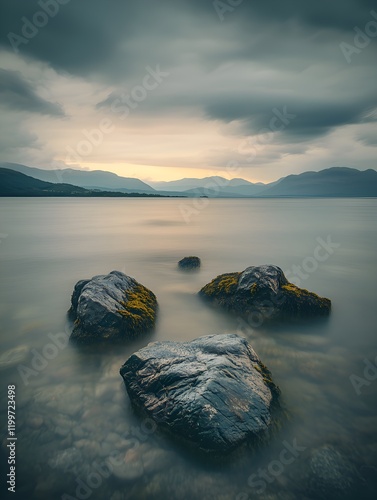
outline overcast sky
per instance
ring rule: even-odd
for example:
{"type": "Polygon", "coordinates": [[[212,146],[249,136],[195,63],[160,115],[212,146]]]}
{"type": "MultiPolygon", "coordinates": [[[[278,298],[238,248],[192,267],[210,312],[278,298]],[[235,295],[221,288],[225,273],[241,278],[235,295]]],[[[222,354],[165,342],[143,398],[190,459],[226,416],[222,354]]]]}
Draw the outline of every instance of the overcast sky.
{"type": "Polygon", "coordinates": [[[0,112],[0,161],[15,162],[42,168],[68,167],[106,170],[147,180],[165,180],[212,175],[247,178],[252,181],[272,181],[289,174],[335,166],[350,166],[362,169],[377,167],[377,6],[376,0],[225,0],[0,0],[0,112]]]}

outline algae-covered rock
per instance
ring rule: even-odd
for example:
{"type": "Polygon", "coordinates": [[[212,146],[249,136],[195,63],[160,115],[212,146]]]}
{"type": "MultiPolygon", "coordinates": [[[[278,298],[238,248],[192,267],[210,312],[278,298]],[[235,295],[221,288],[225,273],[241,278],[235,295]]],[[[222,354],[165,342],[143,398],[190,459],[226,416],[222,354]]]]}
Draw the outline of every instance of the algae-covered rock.
{"type": "Polygon", "coordinates": [[[120,340],[134,337],[153,328],[155,324],[157,307],[156,297],[151,291],[132,278],[118,271],[113,271],[109,274],[96,276],[89,280],[82,280],[77,283],[72,294],[70,315],[75,321],[71,336],[72,340],[88,342],[98,340],[120,340]]]}
{"type": "Polygon", "coordinates": [[[142,410],[164,430],[176,437],[206,452],[229,452],[248,440],[259,440],[266,437],[275,420],[274,411],[279,408],[278,399],[280,391],[272,381],[270,373],[244,338],[234,334],[223,334],[203,337],[192,341],[182,343],[169,341],[153,343],[133,354],[122,367],[120,372],[131,400],[135,406],[142,410]]]}
{"type": "Polygon", "coordinates": [[[199,257],[193,256],[187,256],[189,257],[185,257],[178,262],[178,267],[183,270],[191,270],[200,268],[201,262],[199,257]]]}
{"type": "Polygon", "coordinates": [[[280,268],[274,265],[250,266],[242,272],[229,273],[218,276],[200,290],[199,295],[211,302],[227,310],[238,314],[243,317],[248,317],[253,320],[254,327],[267,321],[300,319],[317,316],[325,316],[329,314],[331,307],[331,301],[316,294],[300,288],[289,282],[280,268]]]}

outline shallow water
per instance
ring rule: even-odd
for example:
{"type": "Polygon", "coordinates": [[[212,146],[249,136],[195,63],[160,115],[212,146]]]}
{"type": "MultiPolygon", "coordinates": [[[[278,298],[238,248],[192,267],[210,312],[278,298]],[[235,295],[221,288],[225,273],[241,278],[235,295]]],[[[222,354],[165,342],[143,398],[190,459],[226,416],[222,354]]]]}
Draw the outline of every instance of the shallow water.
{"type": "Polygon", "coordinates": [[[362,378],[366,360],[377,362],[376,253],[377,234],[376,199],[254,200],[197,200],[203,207],[181,199],[35,199],[0,199],[0,240],[1,382],[2,481],[7,471],[6,385],[16,384],[17,431],[17,498],[40,499],[64,498],[245,500],[249,498],[280,499],[355,498],[374,498],[377,490],[377,373],[356,390],[350,379],[354,374],[362,378]],[[243,450],[223,463],[212,463],[182,449],[156,430],[153,423],[133,413],[118,370],[131,353],[153,340],[190,340],[200,336],[234,331],[247,337],[280,386],[287,419],[268,444],[257,450],[243,450]],[[69,331],[66,315],[73,287],[77,280],[116,269],[131,275],[156,293],[160,307],[156,331],[125,346],[84,350],[66,343],[62,332],[69,331]],[[195,293],[216,275],[266,263],[278,264],[300,286],[332,299],[333,311],[328,321],[280,328],[258,328],[208,307],[199,300],[195,293]],[[185,255],[201,256],[202,270],[191,274],[178,271],[176,262],[185,255]],[[281,451],[295,442],[298,448],[287,464],[280,461],[281,451]],[[314,259],[318,238],[335,244],[319,254],[321,261],[314,259]],[[330,479],[317,468],[318,457],[333,473],[330,479]],[[304,266],[307,270],[301,278],[293,273],[293,266],[304,266]],[[110,462],[117,452],[124,458],[121,467],[110,462]],[[51,348],[52,338],[60,338],[61,347],[51,348]]]}

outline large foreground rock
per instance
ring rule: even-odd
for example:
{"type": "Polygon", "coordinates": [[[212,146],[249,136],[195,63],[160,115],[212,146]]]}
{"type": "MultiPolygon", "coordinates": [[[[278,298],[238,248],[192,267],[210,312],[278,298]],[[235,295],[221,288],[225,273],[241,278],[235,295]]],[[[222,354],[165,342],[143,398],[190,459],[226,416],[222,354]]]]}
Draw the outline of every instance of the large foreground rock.
{"type": "Polygon", "coordinates": [[[331,303],[329,299],[320,297],[316,294],[300,288],[289,282],[280,268],[274,265],[250,266],[242,272],[224,274],[219,276],[206,285],[200,290],[199,295],[213,303],[227,310],[238,314],[243,317],[248,317],[253,326],[259,326],[266,321],[289,320],[328,315],[331,308],[331,303]]]}
{"type": "Polygon", "coordinates": [[[244,338],[233,334],[206,336],[190,342],[181,343],[168,341],[153,343],[133,354],[122,367],[120,371],[131,400],[135,406],[141,409],[163,429],[205,451],[226,452],[230,451],[248,439],[260,439],[272,425],[273,419],[272,410],[277,404],[279,390],[272,381],[270,373],[244,338]]]}
{"type": "Polygon", "coordinates": [[[152,292],[132,278],[119,271],[113,271],[109,274],[96,276],[89,280],[81,280],[75,286],[72,296],[70,314],[75,321],[71,339],[78,341],[91,341],[109,339],[115,340],[131,338],[143,332],[150,330],[155,324],[157,305],[156,297],[152,292]]]}

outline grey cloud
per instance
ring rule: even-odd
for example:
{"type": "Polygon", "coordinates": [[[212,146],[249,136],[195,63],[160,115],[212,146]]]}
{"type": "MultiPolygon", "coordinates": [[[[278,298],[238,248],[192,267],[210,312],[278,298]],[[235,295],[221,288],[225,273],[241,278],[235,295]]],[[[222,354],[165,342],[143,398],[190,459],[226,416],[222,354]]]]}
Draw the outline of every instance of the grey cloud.
{"type": "MultiPolygon", "coordinates": [[[[173,72],[166,82],[142,103],[134,113],[150,116],[165,113],[185,115],[196,109],[198,115],[203,114],[210,120],[219,120],[228,124],[238,121],[238,133],[242,135],[257,134],[271,129],[277,132],[277,140],[292,142],[323,136],[337,127],[369,121],[377,121],[377,114],[369,113],[370,107],[377,107],[377,95],[372,78],[366,82],[361,80],[367,73],[351,72],[347,81],[343,80],[343,74],[328,76],[327,69],[322,66],[317,73],[318,80],[313,83],[313,75],[299,72],[276,72],[276,75],[267,75],[261,79],[254,79],[249,75],[241,75],[236,71],[238,78],[234,80],[232,68],[227,72],[206,74],[192,68],[186,75],[182,74],[178,76],[173,72]],[[356,86],[363,86],[363,94],[354,94],[356,86]]],[[[97,104],[97,109],[107,109],[111,114],[111,104],[122,97],[125,88],[120,88],[111,92],[108,97],[97,104]]]]}
{"type": "Polygon", "coordinates": [[[360,134],[359,133],[358,139],[360,142],[368,146],[372,146],[373,147],[377,146],[377,127],[374,127],[374,129],[371,129],[360,134]]]}
{"type": "Polygon", "coordinates": [[[14,71],[5,70],[0,68],[0,96],[2,101],[2,105],[13,110],[18,110],[55,116],[64,116],[64,112],[60,104],[52,103],[42,98],[37,94],[33,85],[23,79],[21,73],[14,71]]]}
{"type": "MultiPolygon", "coordinates": [[[[18,47],[21,53],[46,62],[56,69],[79,75],[119,78],[136,74],[143,65],[158,62],[165,66],[173,66],[181,63],[190,53],[208,67],[236,57],[251,59],[270,55],[279,63],[276,53],[283,41],[289,40],[299,25],[306,30],[308,36],[321,29],[351,32],[356,24],[363,27],[369,19],[369,11],[375,7],[375,0],[319,0],[315,2],[304,2],[300,0],[245,0],[228,15],[222,24],[217,15],[212,0],[143,0],[134,1],[114,0],[71,0],[68,4],[59,6],[59,10],[37,34],[18,47]],[[212,40],[211,50],[205,46],[205,40],[212,40]],[[221,42],[225,39],[229,44],[221,42]]],[[[8,36],[11,32],[21,36],[25,18],[32,22],[36,12],[41,11],[40,3],[28,0],[1,0],[2,12],[0,23],[0,43],[6,48],[11,50],[8,36]]],[[[301,51],[299,45],[295,50],[301,51]]]]}
{"type": "MultiPolygon", "coordinates": [[[[275,108],[281,111],[285,105],[289,113],[296,115],[283,130],[274,134],[274,144],[288,144],[293,152],[297,143],[307,143],[345,125],[369,122],[371,127],[377,118],[369,111],[377,108],[377,93],[375,89],[377,37],[348,64],[339,46],[341,42],[353,43],[354,26],[362,28],[371,20],[370,10],[377,10],[375,0],[320,0],[313,2],[298,0],[244,0],[220,21],[212,0],[106,0],[72,0],[65,5],[60,5],[58,13],[26,43],[19,46],[21,56],[44,62],[59,72],[71,74],[110,88],[108,97],[97,104],[97,111],[104,114],[114,100],[140,83],[145,73],[145,67],[158,65],[172,75],[132,112],[147,117],[170,113],[182,117],[195,114],[199,117],[234,125],[240,137],[259,133],[260,129],[268,129],[275,108]]],[[[35,0],[0,0],[2,15],[0,22],[0,46],[12,51],[8,38],[9,31],[22,35],[23,16],[30,20],[41,7],[35,0]]],[[[58,115],[62,113],[61,108],[38,97],[33,87],[12,75],[17,84],[5,91],[10,107],[58,115]]]]}
{"type": "Polygon", "coordinates": [[[2,113],[2,119],[0,122],[0,142],[1,160],[13,162],[23,161],[25,157],[25,152],[29,158],[31,150],[41,149],[41,144],[38,139],[37,135],[29,131],[10,110],[4,110],[2,113]]]}

